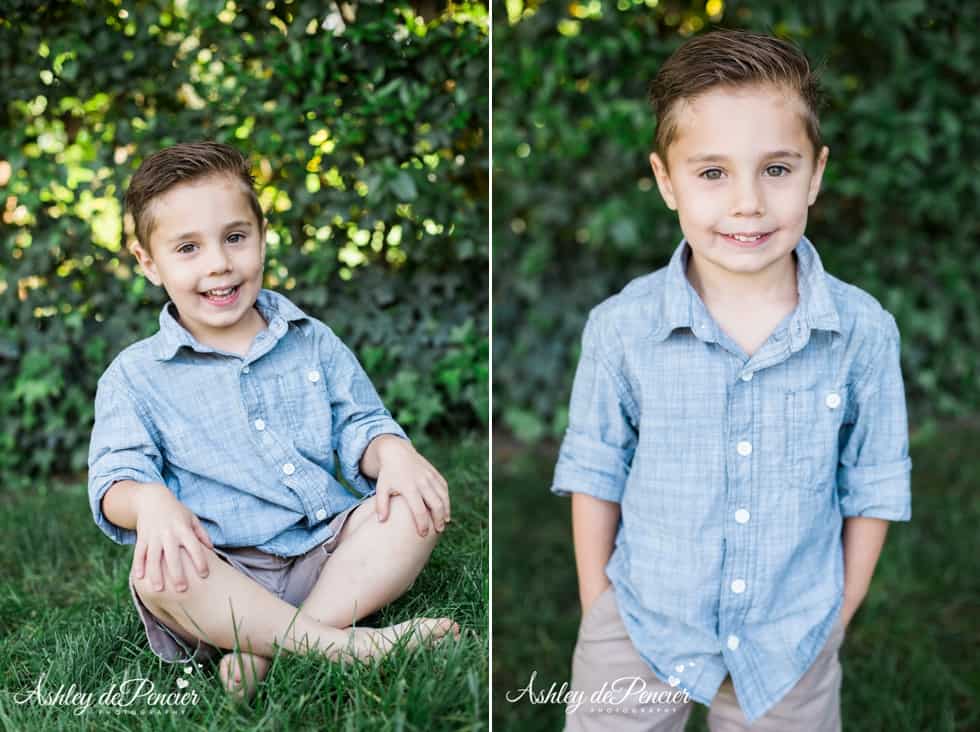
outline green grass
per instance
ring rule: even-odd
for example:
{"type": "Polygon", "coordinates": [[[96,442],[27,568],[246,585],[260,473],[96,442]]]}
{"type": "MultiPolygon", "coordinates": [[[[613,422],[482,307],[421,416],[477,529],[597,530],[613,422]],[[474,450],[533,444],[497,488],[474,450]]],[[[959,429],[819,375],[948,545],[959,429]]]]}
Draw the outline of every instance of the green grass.
{"type": "Polygon", "coordinates": [[[452,616],[464,628],[461,639],[411,651],[401,649],[375,664],[335,664],[314,656],[280,655],[250,706],[233,704],[223,691],[212,664],[185,675],[182,666],[161,663],[149,649],[126,585],[132,550],[112,543],[95,526],[88,507],[84,480],[42,487],[30,496],[0,495],[0,727],[4,730],[325,730],[484,730],[487,726],[488,672],[488,488],[486,439],[468,438],[457,444],[437,444],[423,451],[450,482],[454,518],[415,585],[401,598],[361,624],[384,625],[418,616],[452,616]],[[16,697],[34,688],[41,673],[47,673],[44,692],[51,695],[62,685],[98,695],[127,679],[148,678],[160,694],[178,691],[177,679],[188,679],[199,700],[176,710],[136,701],[126,712],[107,712],[95,704],[83,715],[74,715],[71,705],[16,704],[16,697]]]}
{"type": "MultiPolygon", "coordinates": [[[[842,709],[844,730],[910,732],[980,729],[980,625],[980,582],[975,571],[980,553],[980,452],[980,427],[941,429],[937,436],[913,445],[913,515],[911,523],[893,523],[866,600],[851,623],[841,654],[843,668],[842,709]]],[[[535,690],[570,681],[570,664],[580,616],[570,526],[570,500],[552,496],[548,490],[556,456],[554,447],[504,452],[497,442],[494,459],[493,521],[493,730],[558,730],[563,722],[563,708],[553,704],[507,703],[505,692],[525,687],[533,670],[537,671],[535,690]]],[[[706,731],[706,707],[696,703],[687,731],[706,731]]]]}

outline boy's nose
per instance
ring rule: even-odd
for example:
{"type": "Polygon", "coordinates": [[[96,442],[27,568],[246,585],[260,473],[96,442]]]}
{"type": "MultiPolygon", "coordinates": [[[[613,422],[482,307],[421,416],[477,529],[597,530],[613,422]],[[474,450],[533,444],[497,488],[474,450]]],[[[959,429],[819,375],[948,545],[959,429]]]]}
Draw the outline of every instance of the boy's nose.
{"type": "Polygon", "coordinates": [[[762,216],[765,212],[765,207],[763,197],[756,181],[746,181],[737,185],[735,189],[735,196],[732,207],[732,215],[743,216],[762,216]]]}
{"type": "Polygon", "coordinates": [[[222,273],[229,270],[230,259],[224,247],[220,245],[219,246],[210,248],[208,253],[208,257],[206,261],[209,274],[222,273]]]}

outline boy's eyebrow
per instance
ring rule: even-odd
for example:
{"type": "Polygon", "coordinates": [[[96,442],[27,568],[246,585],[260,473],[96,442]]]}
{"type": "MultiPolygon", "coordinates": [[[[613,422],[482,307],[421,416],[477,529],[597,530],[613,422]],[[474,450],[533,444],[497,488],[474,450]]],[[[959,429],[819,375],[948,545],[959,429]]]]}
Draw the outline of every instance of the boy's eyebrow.
{"type": "MultiPolygon", "coordinates": [[[[226,224],[223,228],[226,230],[237,227],[251,227],[251,222],[244,220],[238,220],[226,224]]],[[[194,231],[186,232],[171,238],[171,241],[176,241],[180,239],[189,238],[200,236],[200,232],[194,231]]]]}
{"type": "MultiPolygon", "coordinates": [[[[693,156],[687,159],[686,163],[717,162],[725,162],[728,160],[727,156],[716,154],[704,154],[693,156]]],[[[761,158],[768,159],[780,157],[785,157],[802,159],[804,155],[794,150],[777,150],[766,153],[761,158]]]]}

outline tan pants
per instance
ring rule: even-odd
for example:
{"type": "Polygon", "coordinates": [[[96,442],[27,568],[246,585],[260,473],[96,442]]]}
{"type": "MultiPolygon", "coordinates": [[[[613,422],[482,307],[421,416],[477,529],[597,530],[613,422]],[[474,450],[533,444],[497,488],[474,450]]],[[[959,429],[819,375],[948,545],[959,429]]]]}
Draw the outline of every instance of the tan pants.
{"type": "MultiPolygon", "coordinates": [[[[844,637],[843,625],[838,621],[821,653],[793,689],[750,727],[738,704],[730,676],[725,678],[710,706],[708,722],[711,732],[732,732],[744,730],[771,732],[840,732],[840,690],[842,674],[837,654],[844,637]]],[[[586,700],[608,680],[623,677],[637,677],[646,683],[645,692],[668,694],[677,691],[658,679],[633,646],[619,614],[614,592],[610,586],[597,598],[583,617],[573,658],[571,689],[583,692],[586,700]]],[[[587,701],[574,709],[567,708],[565,732],[683,732],[694,702],[665,705],[642,704],[637,699],[615,707],[590,705],[587,701]]]]}

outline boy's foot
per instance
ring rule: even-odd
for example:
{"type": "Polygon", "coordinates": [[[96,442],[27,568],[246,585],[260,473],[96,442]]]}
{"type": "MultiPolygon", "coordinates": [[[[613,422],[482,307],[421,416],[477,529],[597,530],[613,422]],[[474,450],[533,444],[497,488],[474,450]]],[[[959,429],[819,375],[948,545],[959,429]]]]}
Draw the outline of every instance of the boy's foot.
{"type": "Polygon", "coordinates": [[[239,701],[248,701],[254,696],[258,685],[267,675],[271,662],[265,657],[244,652],[229,652],[221,660],[219,666],[219,675],[226,691],[234,698],[239,701]]]}
{"type": "Polygon", "coordinates": [[[460,635],[459,625],[450,618],[417,618],[412,620],[381,628],[358,628],[351,630],[353,653],[356,657],[365,660],[382,657],[388,654],[403,637],[406,648],[413,649],[425,643],[432,643],[449,634],[458,639],[460,635]]]}

